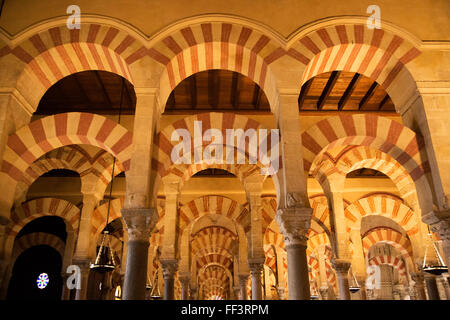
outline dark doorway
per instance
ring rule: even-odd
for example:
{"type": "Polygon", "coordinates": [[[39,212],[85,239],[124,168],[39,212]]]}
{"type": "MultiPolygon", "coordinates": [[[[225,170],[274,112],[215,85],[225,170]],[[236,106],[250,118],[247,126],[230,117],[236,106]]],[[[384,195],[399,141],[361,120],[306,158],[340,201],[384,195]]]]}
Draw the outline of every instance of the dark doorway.
{"type": "Polygon", "coordinates": [[[22,300],[60,300],[61,298],[63,281],[61,276],[62,260],[60,255],[56,250],[49,246],[45,245],[38,245],[30,248],[23,252],[17,259],[14,265],[13,270],[8,289],[7,299],[22,300]],[[49,281],[45,288],[40,289],[37,284],[38,276],[43,273],[47,273],[49,281]]]}

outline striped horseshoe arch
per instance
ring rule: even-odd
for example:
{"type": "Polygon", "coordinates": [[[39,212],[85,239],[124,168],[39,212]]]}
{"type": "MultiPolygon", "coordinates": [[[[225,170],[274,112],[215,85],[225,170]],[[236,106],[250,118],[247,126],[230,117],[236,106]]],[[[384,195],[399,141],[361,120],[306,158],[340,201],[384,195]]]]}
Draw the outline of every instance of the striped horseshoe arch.
{"type": "Polygon", "coordinates": [[[336,24],[296,36],[288,53],[306,66],[301,84],[318,74],[336,70],[355,72],[366,75],[386,88],[390,86],[406,65],[420,54],[420,50],[407,39],[392,32],[385,28],[381,29],[369,29],[363,24],[336,24]]]}
{"type": "Polygon", "coordinates": [[[159,41],[149,49],[148,55],[164,67],[160,82],[161,93],[160,98],[164,105],[172,90],[184,79],[195,73],[211,69],[224,69],[241,73],[256,82],[266,94],[271,105],[275,104],[277,96],[275,78],[270,71],[269,65],[285,54],[282,43],[277,40],[267,32],[264,34],[255,28],[235,23],[213,22],[207,22],[198,24],[185,26],[176,31],[161,37],[159,41]]]}
{"type": "Polygon", "coordinates": [[[131,155],[132,135],[128,130],[115,122],[104,117],[98,115],[86,113],[72,112],[73,113],[64,113],[46,117],[34,121],[18,130],[17,132],[9,136],[2,164],[2,171],[9,175],[14,181],[20,181],[23,177],[26,171],[34,161],[46,153],[60,147],[75,144],[87,144],[99,147],[113,154],[122,164],[126,172],[129,168],[131,155]]]}
{"type": "Polygon", "coordinates": [[[37,85],[29,101],[35,101],[31,106],[37,106],[40,99],[46,90],[59,80],[71,74],[88,70],[101,70],[116,73],[133,83],[132,75],[129,66],[145,53],[142,42],[128,33],[111,26],[96,24],[82,24],[81,29],[68,29],[64,21],[61,25],[38,32],[14,45],[7,44],[0,48],[0,57],[11,54],[24,63],[24,67],[18,81],[17,86],[19,91],[32,83],[37,85]]]}
{"type": "Polygon", "coordinates": [[[382,151],[390,156],[406,169],[414,181],[418,180],[424,173],[429,171],[429,167],[427,158],[422,137],[417,136],[413,131],[399,123],[384,117],[365,114],[358,115],[347,115],[331,117],[320,121],[302,133],[304,165],[305,171],[314,170],[315,162],[324,152],[335,147],[347,145],[362,146],[367,146],[373,149],[382,151]]]}
{"type": "MultiPolygon", "coordinates": [[[[393,229],[385,227],[381,227],[372,229],[363,236],[362,241],[363,248],[366,254],[368,253],[371,247],[377,243],[387,243],[391,245],[397,249],[401,255],[403,255],[406,259],[410,258],[411,260],[413,257],[413,249],[410,240],[399,232],[393,229]]],[[[412,259],[410,262],[412,263],[412,259]]]]}
{"type": "Polygon", "coordinates": [[[391,219],[400,225],[410,237],[414,235],[419,231],[419,227],[415,220],[413,211],[399,200],[384,196],[375,195],[360,199],[347,207],[344,212],[344,214],[347,219],[347,230],[349,233],[351,229],[359,229],[362,217],[370,215],[377,215],[386,217],[391,219]]]}
{"type": "MultiPolygon", "coordinates": [[[[180,223],[180,229],[182,230],[193,221],[200,217],[209,213],[223,215],[241,224],[249,215],[249,211],[234,200],[221,196],[204,196],[189,202],[181,207],[179,211],[180,223]]],[[[245,231],[247,231],[245,227],[243,226],[245,231]]]]}
{"type": "MultiPolygon", "coordinates": [[[[323,155],[323,161],[320,161],[320,166],[316,167],[313,174],[321,184],[333,174],[339,174],[343,176],[355,170],[363,168],[370,168],[381,172],[388,176],[397,187],[403,199],[412,207],[418,202],[415,184],[408,172],[397,161],[387,154],[379,150],[373,149],[367,146],[352,146],[344,150],[336,159],[331,159],[327,156],[323,155]]],[[[341,181],[345,181],[343,178],[341,181]]]]}
{"type": "MultiPolygon", "coordinates": [[[[178,120],[169,125],[159,132],[155,140],[156,146],[153,150],[153,154],[152,169],[157,171],[157,173],[161,178],[170,173],[174,174],[182,179],[186,179],[185,173],[188,169],[188,165],[184,165],[184,171],[182,166],[174,166],[171,157],[172,150],[180,141],[171,141],[172,134],[178,129],[185,129],[190,133],[191,139],[191,152],[194,152],[194,121],[201,121],[202,125],[202,137],[206,130],[211,129],[218,129],[222,134],[224,140],[226,140],[226,129],[243,129],[244,131],[248,129],[253,129],[257,131],[260,129],[265,129],[259,122],[241,115],[237,115],[232,113],[223,113],[210,112],[195,115],[178,120]]],[[[246,138],[245,150],[249,151],[249,142],[246,138]]],[[[210,141],[203,141],[203,147],[209,145],[210,141]]],[[[270,150],[270,138],[268,138],[267,148],[270,150]]],[[[226,149],[224,147],[224,158],[226,149]]],[[[226,141],[223,141],[224,145],[226,145],[226,141]]],[[[267,132],[269,137],[270,131],[267,132]]],[[[234,150],[235,156],[237,152],[234,150]]]]}
{"type": "Polygon", "coordinates": [[[35,232],[33,233],[27,234],[15,240],[13,249],[12,262],[13,262],[25,251],[33,246],[44,245],[50,246],[58,252],[62,258],[64,257],[65,243],[61,238],[52,234],[41,232],[35,232]]]}
{"type": "MultiPolygon", "coordinates": [[[[96,208],[92,215],[91,222],[91,236],[94,240],[103,230],[106,226],[106,220],[108,208],[108,202],[107,202],[96,208]]],[[[122,219],[121,210],[123,206],[124,198],[121,197],[113,200],[112,199],[110,203],[109,222],[119,218],[122,219]]]]}
{"type": "Polygon", "coordinates": [[[80,209],[73,204],[65,200],[54,198],[39,198],[37,199],[31,200],[24,203],[19,207],[15,208],[11,215],[11,219],[15,224],[9,229],[8,236],[5,243],[5,248],[12,249],[15,237],[26,224],[37,218],[45,216],[58,216],[64,219],[72,228],[75,236],[78,231],[80,216],[80,209]]]}

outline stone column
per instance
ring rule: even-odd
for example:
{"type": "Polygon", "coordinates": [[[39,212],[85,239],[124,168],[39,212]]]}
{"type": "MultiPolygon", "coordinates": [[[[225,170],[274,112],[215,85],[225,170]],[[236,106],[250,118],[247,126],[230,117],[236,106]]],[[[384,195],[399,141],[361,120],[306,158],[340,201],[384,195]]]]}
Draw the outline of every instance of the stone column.
{"type": "Polygon", "coordinates": [[[357,280],[360,287],[360,291],[359,292],[360,296],[360,300],[367,300],[366,288],[365,284],[366,282],[366,278],[362,276],[356,276],[357,280]]]}
{"type": "Polygon", "coordinates": [[[165,260],[161,259],[161,264],[163,273],[164,281],[164,300],[173,300],[175,299],[174,290],[174,281],[175,273],[177,272],[178,268],[178,260],[174,259],[169,259],[165,260]]]}
{"type": "Polygon", "coordinates": [[[280,301],[281,300],[285,300],[285,288],[283,287],[277,287],[277,293],[280,301]]]}
{"type": "Polygon", "coordinates": [[[251,275],[252,289],[252,300],[262,300],[262,289],[261,276],[264,264],[264,258],[260,258],[258,259],[249,259],[249,266],[251,275]]]}
{"type": "Polygon", "coordinates": [[[411,272],[410,275],[412,279],[414,282],[415,296],[416,300],[426,300],[425,288],[424,279],[424,275],[420,272],[411,272]]]}
{"type": "Polygon", "coordinates": [[[192,286],[191,284],[190,289],[190,300],[197,300],[198,298],[198,291],[197,286],[192,286]]]}
{"type": "Polygon", "coordinates": [[[323,286],[319,287],[319,295],[320,293],[321,300],[328,300],[328,287],[326,286],[323,286]]]}
{"type": "Polygon", "coordinates": [[[425,274],[424,276],[426,284],[428,296],[429,301],[430,300],[440,300],[440,298],[436,280],[436,276],[429,274],[425,274]]]}
{"type": "Polygon", "coordinates": [[[181,285],[181,300],[189,300],[189,288],[190,278],[190,274],[181,274],[180,273],[179,278],[181,285]]]}
{"type": "Polygon", "coordinates": [[[333,266],[336,271],[338,283],[339,291],[339,299],[342,300],[351,300],[351,297],[349,289],[349,285],[348,272],[351,265],[350,261],[336,259],[332,262],[333,266]]]}
{"type": "Polygon", "coordinates": [[[380,292],[379,299],[386,300],[392,300],[393,298],[393,271],[391,266],[384,264],[382,264],[378,266],[380,269],[380,292]]]}
{"type": "MultiPolygon", "coordinates": [[[[310,291],[307,259],[306,255],[307,241],[306,234],[309,228],[313,209],[309,208],[292,206],[288,208],[278,209],[275,218],[284,237],[287,253],[289,300],[310,300],[310,291]]],[[[289,203],[292,205],[294,201],[289,203]]]]}
{"type": "Polygon", "coordinates": [[[145,295],[147,276],[148,252],[150,235],[158,219],[158,214],[156,209],[135,208],[122,208],[121,213],[126,224],[128,233],[126,266],[123,290],[123,300],[145,300],[145,295]]]}
{"type": "Polygon", "coordinates": [[[247,287],[248,279],[249,275],[243,274],[241,274],[237,277],[239,277],[240,295],[240,300],[248,300],[247,287]]]}

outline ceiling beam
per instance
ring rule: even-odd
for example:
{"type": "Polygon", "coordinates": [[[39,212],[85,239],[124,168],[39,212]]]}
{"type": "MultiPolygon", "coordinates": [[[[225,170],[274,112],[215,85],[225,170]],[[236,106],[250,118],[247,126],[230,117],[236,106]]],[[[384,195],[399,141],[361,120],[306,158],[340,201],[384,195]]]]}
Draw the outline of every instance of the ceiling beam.
{"type": "Polygon", "coordinates": [[[345,105],[351,96],[357,84],[361,78],[361,75],[357,73],[353,76],[353,77],[350,83],[346,89],[343,95],[339,101],[338,104],[338,109],[339,111],[343,109],[345,105]]]}
{"type": "Polygon", "coordinates": [[[375,90],[375,88],[379,85],[375,82],[374,82],[369,89],[365,95],[362,99],[359,104],[359,106],[358,110],[363,110],[364,107],[373,95],[375,90]]]}
{"type": "Polygon", "coordinates": [[[232,77],[231,96],[231,103],[234,109],[237,109],[239,104],[240,88],[241,84],[240,77],[241,77],[239,73],[235,72],[234,72],[232,77]]]}
{"type": "Polygon", "coordinates": [[[102,92],[104,96],[107,103],[111,109],[113,109],[113,105],[107,93],[106,89],[98,71],[94,71],[96,76],[96,78],[98,82],[102,89],[102,92]]]}
{"type": "Polygon", "coordinates": [[[333,71],[330,76],[324,89],[320,97],[319,98],[317,105],[317,110],[321,110],[322,109],[338,78],[340,74],[340,71],[333,71]]]}
{"type": "Polygon", "coordinates": [[[192,108],[193,109],[195,109],[197,105],[197,89],[196,74],[193,74],[193,75],[189,77],[189,84],[190,100],[192,108]]]}
{"type": "Polygon", "coordinates": [[[389,99],[389,95],[386,93],[385,97],[383,98],[378,107],[378,111],[381,111],[383,107],[389,99]]]}
{"type": "Polygon", "coordinates": [[[218,70],[209,70],[208,73],[208,100],[210,105],[215,109],[217,108],[219,100],[219,95],[220,83],[219,74],[218,70]]]}
{"type": "Polygon", "coordinates": [[[260,88],[255,82],[254,84],[254,90],[252,102],[253,105],[256,110],[259,110],[261,99],[263,91],[260,88]]]}
{"type": "Polygon", "coordinates": [[[313,81],[313,79],[311,79],[305,83],[302,87],[298,100],[299,111],[300,110],[302,110],[304,101],[307,95],[311,85],[313,81]]]}

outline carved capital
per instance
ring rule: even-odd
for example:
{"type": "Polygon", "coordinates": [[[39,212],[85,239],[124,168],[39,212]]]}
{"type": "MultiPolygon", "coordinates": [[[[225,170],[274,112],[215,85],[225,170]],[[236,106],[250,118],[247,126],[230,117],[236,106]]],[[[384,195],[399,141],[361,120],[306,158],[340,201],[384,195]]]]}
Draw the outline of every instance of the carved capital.
{"type": "Polygon", "coordinates": [[[262,272],[265,260],[265,258],[263,257],[261,258],[249,258],[248,261],[250,271],[252,275],[260,275],[262,272]]]}
{"type": "Polygon", "coordinates": [[[423,222],[430,226],[431,231],[436,232],[443,241],[450,241],[450,209],[445,209],[447,210],[431,212],[427,214],[422,217],[423,222]]]}
{"type": "Polygon", "coordinates": [[[165,280],[168,279],[173,279],[176,272],[177,272],[178,268],[178,260],[174,259],[168,259],[166,260],[161,260],[162,271],[163,273],[163,277],[165,280]]]}
{"type": "Polygon", "coordinates": [[[307,239],[306,235],[309,229],[313,210],[312,208],[298,207],[288,208],[278,209],[276,214],[275,219],[280,228],[280,230],[284,237],[287,246],[292,245],[300,244],[306,246],[307,239]]]}
{"type": "Polygon", "coordinates": [[[180,282],[183,287],[187,287],[191,278],[191,274],[188,272],[180,272],[178,278],[180,282]]]}
{"type": "Polygon", "coordinates": [[[350,269],[351,263],[350,261],[339,259],[332,259],[332,264],[334,269],[335,269],[338,274],[342,274],[346,275],[350,269]]]}
{"type": "Polygon", "coordinates": [[[155,226],[157,222],[159,217],[156,209],[152,208],[123,208],[121,211],[124,220],[127,226],[129,241],[148,241],[150,237],[151,233],[155,226]]]}
{"type": "Polygon", "coordinates": [[[249,275],[247,274],[239,274],[238,277],[239,281],[239,285],[242,286],[247,286],[249,275]]]}

